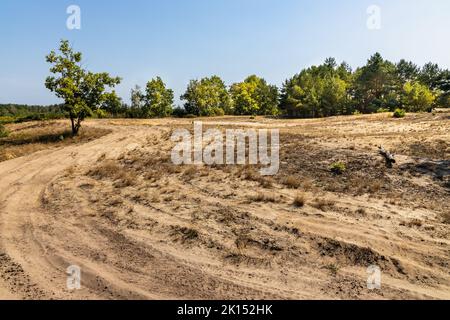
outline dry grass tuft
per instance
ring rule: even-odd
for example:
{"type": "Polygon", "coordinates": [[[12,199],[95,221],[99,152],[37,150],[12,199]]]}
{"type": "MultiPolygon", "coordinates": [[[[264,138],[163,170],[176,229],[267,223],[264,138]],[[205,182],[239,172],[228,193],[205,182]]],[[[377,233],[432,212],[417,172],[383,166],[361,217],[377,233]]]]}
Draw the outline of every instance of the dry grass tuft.
{"type": "Polygon", "coordinates": [[[88,174],[91,176],[102,179],[109,178],[115,178],[117,175],[122,169],[117,163],[111,160],[110,160],[102,162],[100,165],[98,165],[89,171],[88,174]]]}
{"type": "Polygon", "coordinates": [[[417,227],[418,228],[422,227],[423,223],[421,220],[417,219],[412,219],[411,221],[407,222],[403,222],[399,225],[410,227],[409,228],[417,227]]]}
{"type": "Polygon", "coordinates": [[[267,178],[261,177],[260,181],[259,179],[260,186],[264,188],[269,189],[273,187],[273,179],[271,178],[267,178]]]}
{"type": "Polygon", "coordinates": [[[255,195],[253,195],[248,197],[251,201],[256,202],[275,203],[280,201],[280,198],[272,194],[263,193],[259,193],[255,195]]]}
{"type": "Polygon", "coordinates": [[[194,166],[189,166],[183,173],[183,178],[188,180],[194,178],[197,174],[199,170],[194,166]]]}
{"type": "Polygon", "coordinates": [[[332,276],[337,276],[338,272],[339,272],[340,266],[335,263],[330,263],[323,267],[323,268],[328,270],[332,276]]]}
{"type": "Polygon", "coordinates": [[[199,233],[197,230],[190,228],[186,227],[174,226],[176,227],[172,227],[172,230],[171,235],[176,238],[174,239],[177,240],[181,240],[182,243],[192,241],[199,238],[199,233]]]}
{"type": "Polygon", "coordinates": [[[297,189],[302,185],[302,181],[297,177],[293,176],[289,176],[284,179],[283,179],[282,183],[286,186],[291,189],[297,189]]]}
{"type": "Polygon", "coordinates": [[[328,199],[319,199],[317,197],[311,205],[313,207],[320,210],[325,212],[329,210],[330,209],[334,208],[335,204],[335,201],[328,199]]]}
{"type": "Polygon", "coordinates": [[[97,179],[109,179],[114,181],[114,186],[118,188],[126,187],[136,185],[138,177],[136,173],[131,170],[127,170],[115,162],[116,161],[108,160],[103,162],[95,167],[93,169],[89,170],[87,174],[97,179]]]}
{"type": "Polygon", "coordinates": [[[302,193],[298,193],[294,199],[293,204],[296,207],[300,208],[305,206],[306,202],[306,198],[304,194],[302,193]]]}
{"type": "Polygon", "coordinates": [[[450,212],[448,212],[444,214],[443,218],[443,222],[446,224],[450,224],[450,212]]]}
{"type": "Polygon", "coordinates": [[[20,157],[54,147],[64,146],[72,144],[84,143],[102,137],[111,131],[89,127],[82,127],[78,135],[73,137],[69,129],[69,124],[65,121],[39,121],[8,125],[7,128],[10,133],[7,137],[0,137],[0,162],[20,157]]]}

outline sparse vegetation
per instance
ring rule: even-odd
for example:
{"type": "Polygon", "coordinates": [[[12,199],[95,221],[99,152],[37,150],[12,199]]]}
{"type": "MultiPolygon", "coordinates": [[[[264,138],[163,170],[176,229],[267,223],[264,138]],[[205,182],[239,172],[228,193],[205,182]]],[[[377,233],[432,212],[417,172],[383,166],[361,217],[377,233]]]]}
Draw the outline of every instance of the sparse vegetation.
{"type": "Polygon", "coordinates": [[[196,230],[191,228],[186,227],[174,226],[176,227],[172,227],[172,236],[174,236],[176,240],[181,240],[182,243],[192,241],[198,238],[200,233],[196,230]]]}
{"type": "Polygon", "coordinates": [[[126,170],[122,167],[116,162],[112,160],[106,160],[101,163],[97,165],[88,172],[88,176],[89,175],[97,179],[109,179],[113,181],[116,188],[122,188],[134,185],[136,184],[138,178],[136,174],[133,170],[126,170]]]}
{"type": "Polygon", "coordinates": [[[294,189],[298,189],[302,184],[302,180],[295,176],[288,176],[282,180],[282,183],[289,188],[294,189]]]}
{"type": "Polygon", "coordinates": [[[333,173],[338,175],[342,174],[346,171],[346,167],[345,163],[341,162],[336,162],[332,164],[331,163],[330,169],[333,173]]]}
{"type": "Polygon", "coordinates": [[[443,214],[443,222],[446,224],[450,224],[450,212],[447,212],[443,214]]]}
{"type": "Polygon", "coordinates": [[[280,198],[274,195],[275,194],[261,193],[257,193],[259,194],[249,196],[249,198],[251,201],[258,202],[269,202],[274,203],[279,202],[280,198]]]}
{"type": "Polygon", "coordinates": [[[340,266],[335,263],[330,263],[323,267],[328,270],[332,276],[336,276],[338,273],[340,269],[340,266]]]}
{"type": "Polygon", "coordinates": [[[416,218],[417,219],[413,219],[407,222],[403,222],[400,224],[408,227],[411,228],[415,227],[418,228],[422,227],[423,223],[421,220],[416,218]]]}
{"type": "Polygon", "coordinates": [[[300,193],[298,193],[295,197],[293,203],[294,206],[298,208],[304,207],[306,203],[306,198],[304,194],[300,193]]]}
{"type": "Polygon", "coordinates": [[[393,117],[396,118],[403,118],[407,115],[406,114],[405,110],[401,109],[396,109],[394,112],[393,117]]]}
{"type": "MultiPolygon", "coordinates": [[[[106,250],[110,264],[121,264],[124,256],[132,268],[144,275],[149,265],[160,262],[160,250],[166,258],[182,257],[182,265],[194,269],[200,259],[205,273],[217,272],[214,266],[224,265],[239,277],[242,265],[256,273],[284,267],[289,271],[315,273],[321,279],[332,283],[330,276],[353,281],[338,284],[342,295],[354,294],[353,279],[361,279],[355,272],[372,264],[379,265],[396,281],[409,283],[404,274],[421,274],[421,268],[410,264],[402,268],[405,257],[420,265],[433,261],[448,262],[433,245],[446,235],[443,220],[421,218],[423,213],[440,214],[445,212],[443,180],[430,180],[432,172],[443,172],[440,163],[429,166],[412,162],[407,167],[402,163],[388,170],[376,150],[380,144],[391,150],[393,145],[388,143],[401,129],[411,133],[410,139],[416,139],[410,128],[425,128],[429,134],[442,140],[446,133],[445,126],[429,126],[430,122],[443,123],[430,115],[412,115],[403,121],[389,120],[385,115],[361,116],[358,120],[342,118],[310,121],[274,120],[269,121],[292,121],[280,136],[280,173],[273,178],[260,176],[257,166],[174,166],[170,158],[170,129],[160,125],[164,120],[145,120],[145,126],[131,120],[97,121],[104,126],[110,122],[122,126],[105,140],[114,142],[114,147],[91,144],[85,148],[80,147],[82,160],[93,146],[96,151],[91,161],[75,161],[79,166],[62,173],[45,191],[42,202],[53,219],[70,222],[66,225],[77,230],[86,220],[97,235],[104,235],[110,243],[106,250]],[[350,169],[338,178],[330,173],[329,164],[342,158],[350,169]],[[397,238],[396,248],[383,246],[386,236],[397,238]],[[415,246],[431,250],[426,256],[415,250],[415,246]],[[368,232],[374,240],[368,249],[368,232]],[[142,242],[143,238],[150,241],[151,247],[142,242]],[[143,258],[148,249],[152,257],[143,258]],[[421,225],[411,217],[420,217],[421,225]],[[71,223],[74,218],[80,223],[71,223]]],[[[427,273],[440,280],[446,266],[436,264],[437,272],[427,269],[427,273]]],[[[191,120],[170,120],[174,128],[190,127],[191,120]]],[[[286,285],[273,278],[273,283],[282,288],[286,285]]],[[[257,125],[264,125],[266,119],[256,118],[257,125]]],[[[96,235],[92,239],[95,247],[99,246],[96,235]]],[[[434,144],[437,139],[428,138],[434,144]]]]}
{"type": "Polygon", "coordinates": [[[0,138],[6,137],[8,134],[8,132],[2,123],[0,123],[0,138]]]}
{"type": "Polygon", "coordinates": [[[195,166],[188,166],[186,170],[183,173],[183,178],[189,180],[195,177],[199,171],[199,168],[195,166]]]}
{"type": "Polygon", "coordinates": [[[97,128],[87,127],[80,131],[79,136],[73,137],[71,133],[63,123],[58,121],[49,121],[47,122],[29,122],[25,123],[9,124],[9,135],[0,138],[0,162],[24,156],[39,151],[60,146],[66,146],[72,144],[78,144],[83,143],[97,139],[109,133],[109,130],[97,128]]]}
{"type": "Polygon", "coordinates": [[[329,210],[330,209],[334,208],[335,204],[335,201],[329,199],[317,198],[316,198],[312,204],[311,202],[311,206],[324,212],[329,210]]]}

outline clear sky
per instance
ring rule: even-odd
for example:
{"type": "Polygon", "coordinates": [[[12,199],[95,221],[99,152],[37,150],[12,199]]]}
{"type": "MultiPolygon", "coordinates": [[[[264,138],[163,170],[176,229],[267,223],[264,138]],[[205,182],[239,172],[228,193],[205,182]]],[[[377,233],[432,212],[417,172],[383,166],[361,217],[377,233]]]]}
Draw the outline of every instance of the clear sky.
{"type": "Polygon", "coordinates": [[[59,101],[44,86],[44,81],[49,72],[44,56],[51,50],[57,48],[60,39],[69,39],[76,50],[83,51],[85,66],[94,71],[105,71],[124,78],[117,91],[128,102],[130,89],[136,84],[144,86],[147,81],[159,74],[173,90],[178,100],[190,79],[218,74],[229,84],[243,80],[247,75],[256,74],[278,85],[308,65],[321,63],[326,57],[333,56],[339,61],[345,60],[353,67],[363,65],[371,54],[378,51],[386,58],[395,61],[404,58],[422,65],[430,60],[450,69],[450,1],[445,0],[128,0],[0,0],[0,103],[51,104],[59,101]],[[81,8],[81,30],[67,30],[67,7],[74,4],[81,8]],[[370,30],[367,26],[367,7],[377,4],[381,10],[381,30],[370,30]]]}

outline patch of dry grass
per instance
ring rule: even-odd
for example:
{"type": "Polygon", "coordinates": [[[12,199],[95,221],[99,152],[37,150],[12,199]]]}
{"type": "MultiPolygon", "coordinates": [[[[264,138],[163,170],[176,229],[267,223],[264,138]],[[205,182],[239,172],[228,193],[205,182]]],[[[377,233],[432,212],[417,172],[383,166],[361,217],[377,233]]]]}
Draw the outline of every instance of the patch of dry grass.
{"type": "Polygon", "coordinates": [[[128,170],[119,165],[118,163],[112,160],[106,160],[89,170],[87,174],[97,179],[109,179],[114,181],[114,186],[118,188],[131,186],[136,184],[138,177],[136,173],[132,170],[128,170]]]}
{"type": "Polygon", "coordinates": [[[189,180],[194,178],[200,170],[197,167],[193,166],[188,166],[188,167],[183,173],[183,175],[182,175],[185,180],[189,180]]]}
{"type": "Polygon", "coordinates": [[[335,263],[330,263],[323,267],[323,268],[328,270],[332,276],[337,276],[338,273],[340,269],[340,266],[335,263]]]}
{"type": "Polygon", "coordinates": [[[171,235],[175,238],[175,242],[179,240],[183,243],[192,241],[198,239],[200,235],[198,231],[192,228],[177,226],[173,226],[172,229],[171,235]]]}
{"type": "Polygon", "coordinates": [[[297,189],[302,185],[302,181],[298,177],[292,176],[286,176],[282,181],[282,183],[286,186],[291,189],[297,189]]]}
{"type": "Polygon", "coordinates": [[[311,202],[311,206],[317,209],[325,212],[329,210],[334,208],[335,204],[335,201],[329,199],[317,198],[316,198],[312,204],[311,202]]]}
{"type": "Polygon", "coordinates": [[[295,197],[293,203],[294,206],[300,208],[305,206],[306,202],[306,196],[302,193],[298,193],[295,197]]]}
{"type": "Polygon", "coordinates": [[[260,192],[255,195],[252,195],[248,197],[251,201],[256,202],[275,203],[280,201],[280,198],[273,194],[263,193],[260,192]]]}
{"type": "Polygon", "coordinates": [[[445,214],[444,212],[443,218],[443,222],[446,224],[450,224],[450,212],[446,212],[445,214]]]}
{"type": "Polygon", "coordinates": [[[0,138],[0,162],[20,157],[50,148],[63,146],[87,142],[102,137],[111,131],[108,130],[89,127],[82,127],[78,135],[73,138],[69,127],[69,123],[65,121],[42,121],[38,122],[32,122],[17,124],[13,124],[7,125],[7,130],[11,133],[6,137],[0,138]]]}

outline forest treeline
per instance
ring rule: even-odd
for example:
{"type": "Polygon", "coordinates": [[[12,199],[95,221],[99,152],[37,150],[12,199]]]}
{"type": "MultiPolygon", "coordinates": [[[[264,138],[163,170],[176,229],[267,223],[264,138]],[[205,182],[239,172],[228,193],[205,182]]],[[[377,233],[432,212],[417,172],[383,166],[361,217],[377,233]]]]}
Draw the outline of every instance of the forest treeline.
{"type": "MultiPolygon", "coordinates": [[[[190,81],[180,99],[184,102],[182,106],[174,107],[174,91],[169,88],[160,77],[153,78],[142,88],[137,86],[131,90],[131,103],[127,104],[113,91],[102,95],[101,103],[97,104],[95,108],[86,107],[82,117],[94,116],[99,118],[108,117],[148,118],[174,116],[178,117],[193,116],[248,115],[284,116],[308,118],[393,111],[400,108],[408,112],[430,111],[434,107],[450,108],[450,70],[442,69],[436,64],[428,63],[421,67],[409,61],[404,60],[394,63],[385,59],[377,52],[369,59],[365,65],[354,70],[345,62],[338,64],[334,58],[327,58],[323,64],[306,68],[285,81],[280,88],[255,75],[251,75],[241,82],[227,85],[218,75],[190,81]]],[[[63,104],[46,107],[15,105],[0,105],[0,118],[17,117],[23,120],[32,120],[63,117],[67,114],[63,104]]],[[[120,83],[120,78],[106,78],[109,74],[98,74],[86,73],[86,79],[92,78],[92,82],[102,79],[110,81],[113,86],[120,83]]],[[[46,82],[47,87],[57,84],[46,82]]]]}
{"type": "Polygon", "coordinates": [[[180,98],[185,104],[181,107],[173,107],[174,94],[159,77],[148,82],[145,88],[135,87],[131,93],[131,105],[125,104],[116,96],[104,107],[106,112],[113,115],[144,118],[173,116],[264,115],[308,118],[393,111],[399,108],[409,112],[429,111],[435,107],[450,107],[450,71],[440,68],[437,64],[428,63],[422,67],[405,60],[395,63],[386,60],[377,52],[368,60],[366,65],[354,70],[345,62],[338,64],[334,58],[328,58],[323,64],[305,69],[284,82],[281,88],[266,82],[266,80],[255,75],[250,76],[243,81],[227,86],[220,77],[216,76],[190,81],[185,92],[180,98]]]}
{"type": "Polygon", "coordinates": [[[65,118],[65,114],[62,109],[62,105],[56,104],[47,106],[35,105],[11,104],[0,104],[0,123],[19,122],[29,121],[36,120],[45,120],[65,118]]]}

